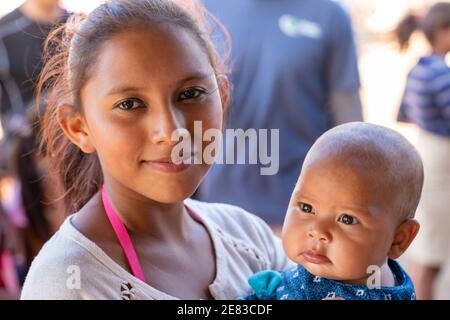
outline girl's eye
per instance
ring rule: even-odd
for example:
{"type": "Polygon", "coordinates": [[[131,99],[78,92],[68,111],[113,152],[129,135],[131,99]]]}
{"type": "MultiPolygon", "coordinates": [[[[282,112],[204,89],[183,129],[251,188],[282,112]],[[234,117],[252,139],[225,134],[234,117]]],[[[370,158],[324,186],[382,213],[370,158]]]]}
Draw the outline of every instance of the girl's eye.
{"type": "Polygon", "coordinates": [[[355,218],[347,214],[342,214],[338,219],[338,221],[347,225],[354,225],[359,223],[359,221],[355,218]]]}
{"type": "Polygon", "coordinates": [[[202,90],[195,88],[188,88],[190,89],[183,90],[180,94],[178,98],[178,101],[181,101],[189,99],[196,99],[204,95],[206,92],[202,90]]]}
{"type": "Polygon", "coordinates": [[[141,100],[137,99],[128,99],[119,103],[117,107],[122,110],[126,111],[135,109],[143,106],[144,103],[141,100]]]}
{"type": "Polygon", "coordinates": [[[305,203],[301,203],[303,202],[299,203],[300,210],[301,210],[306,213],[315,214],[314,208],[309,204],[305,203]]]}

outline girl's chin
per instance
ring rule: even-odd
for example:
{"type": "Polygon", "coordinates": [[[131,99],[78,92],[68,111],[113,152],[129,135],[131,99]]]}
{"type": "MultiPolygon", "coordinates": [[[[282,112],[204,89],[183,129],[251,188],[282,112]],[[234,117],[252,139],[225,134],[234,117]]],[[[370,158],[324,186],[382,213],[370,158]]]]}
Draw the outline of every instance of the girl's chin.
{"type": "Polygon", "coordinates": [[[192,186],[187,186],[184,188],[180,188],[180,186],[165,187],[161,187],[159,190],[155,190],[155,192],[148,192],[145,194],[148,198],[160,203],[169,204],[185,201],[184,200],[191,197],[194,193],[197,188],[197,184],[192,186]]]}

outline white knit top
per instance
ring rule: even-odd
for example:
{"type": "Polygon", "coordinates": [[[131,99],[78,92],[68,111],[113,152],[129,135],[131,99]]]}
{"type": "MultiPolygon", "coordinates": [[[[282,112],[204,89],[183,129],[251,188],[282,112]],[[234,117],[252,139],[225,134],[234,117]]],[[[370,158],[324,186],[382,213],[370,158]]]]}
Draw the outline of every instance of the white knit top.
{"type": "MultiPolygon", "coordinates": [[[[114,261],[98,246],[78,231],[71,223],[72,216],[69,216],[58,231],[44,246],[32,263],[23,288],[21,299],[178,299],[156,289],[136,278],[114,261]]],[[[216,255],[216,277],[209,287],[211,295],[216,299],[234,299],[238,296],[243,295],[250,289],[246,279],[255,272],[267,269],[283,270],[294,264],[284,255],[280,239],[274,236],[269,227],[259,218],[238,207],[224,204],[199,202],[188,198],[185,203],[201,217],[212,239],[216,255]]]]}

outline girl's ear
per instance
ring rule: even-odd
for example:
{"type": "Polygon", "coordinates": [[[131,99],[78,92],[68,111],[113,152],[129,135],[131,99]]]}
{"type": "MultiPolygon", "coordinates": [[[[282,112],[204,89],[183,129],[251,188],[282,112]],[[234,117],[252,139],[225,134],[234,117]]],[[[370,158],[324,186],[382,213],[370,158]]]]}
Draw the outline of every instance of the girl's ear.
{"type": "Polygon", "coordinates": [[[402,255],[410,245],[419,231],[420,225],[416,220],[412,219],[408,219],[399,226],[396,231],[393,242],[389,251],[388,256],[391,259],[396,259],[402,255]]]}
{"type": "Polygon", "coordinates": [[[79,147],[85,154],[90,154],[95,152],[95,148],[92,144],[88,128],[86,124],[85,120],[80,113],[74,111],[73,107],[69,105],[64,105],[59,108],[57,112],[57,116],[59,124],[70,141],[79,147]]]}

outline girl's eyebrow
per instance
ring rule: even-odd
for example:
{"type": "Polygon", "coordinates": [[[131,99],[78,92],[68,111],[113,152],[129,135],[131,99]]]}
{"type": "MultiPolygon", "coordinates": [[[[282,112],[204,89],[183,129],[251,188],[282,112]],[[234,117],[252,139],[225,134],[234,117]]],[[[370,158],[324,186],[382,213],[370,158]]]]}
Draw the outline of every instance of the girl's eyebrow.
{"type": "Polygon", "coordinates": [[[134,92],[140,91],[145,89],[143,87],[139,87],[127,85],[120,85],[115,87],[114,86],[111,90],[110,89],[106,95],[107,96],[111,96],[116,95],[121,93],[134,92]]]}
{"type": "MultiPolygon", "coordinates": [[[[145,90],[145,88],[143,87],[139,87],[126,84],[127,85],[119,85],[110,89],[106,95],[107,96],[111,96],[116,95],[121,93],[136,92],[145,90]]],[[[178,80],[178,84],[181,84],[189,81],[196,80],[202,80],[208,78],[215,73],[213,72],[209,73],[205,73],[199,72],[197,73],[193,73],[179,81],[178,80]]]]}
{"type": "Polygon", "coordinates": [[[210,77],[215,73],[213,72],[208,73],[200,72],[196,72],[198,73],[189,74],[191,75],[187,76],[178,82],[179,84],[190,81],[195,80],[202,80],[210,77]]]}

